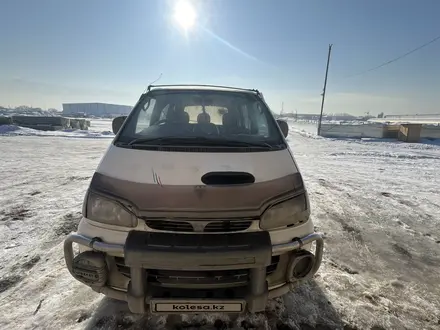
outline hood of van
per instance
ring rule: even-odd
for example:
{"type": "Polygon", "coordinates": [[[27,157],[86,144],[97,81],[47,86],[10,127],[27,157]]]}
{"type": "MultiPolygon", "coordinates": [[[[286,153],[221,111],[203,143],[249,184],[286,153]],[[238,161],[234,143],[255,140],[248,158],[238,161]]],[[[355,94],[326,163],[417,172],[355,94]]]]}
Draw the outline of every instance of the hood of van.
{"type": "Polygon", "coordinates": [[[288,149],[275,151],[239,153],[203,153],[171,152],[140,150],[122,148],[111,145],[102,159],[90,184],[90,189],[117,197],[131,204],[143,215],[158,216],[186,216],[200,217],[235,216],[259,216],[267,203],[276,198],[296,191],[303,188],[297,168],[288,149]],[[205,174],[212,172],[239,172],[248,173],[255,178],[253,183],[241,184],[213,185],[203,183],[202,178],[205,174]]]}

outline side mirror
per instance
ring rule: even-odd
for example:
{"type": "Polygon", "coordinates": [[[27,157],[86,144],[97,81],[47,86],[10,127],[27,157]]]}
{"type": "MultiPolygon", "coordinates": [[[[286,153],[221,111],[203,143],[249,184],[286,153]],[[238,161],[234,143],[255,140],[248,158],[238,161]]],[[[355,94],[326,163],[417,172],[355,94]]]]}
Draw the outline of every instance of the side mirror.
{"type": "Polygon", "coordinates": [[[283,133],[284,137],[287,137],[289,129],[288,126],[287,122],[283,120],[278,119],[277,121],[276,119],[276,121],[282,132],[283,133]]]}
{"type": "Polygon", "coordinates": [[[120,116],[115,118],[114,118],[112,122],[112,129],[114,134],[117,134],[122,125],[127,117],[128,116],[120,116]]]}

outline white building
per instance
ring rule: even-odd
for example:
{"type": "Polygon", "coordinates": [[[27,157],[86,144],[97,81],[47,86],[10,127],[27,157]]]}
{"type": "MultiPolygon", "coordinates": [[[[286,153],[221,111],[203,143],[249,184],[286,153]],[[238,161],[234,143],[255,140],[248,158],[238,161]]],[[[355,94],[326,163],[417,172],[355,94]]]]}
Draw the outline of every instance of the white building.
{"type": "Polygon", "coordinates": [[[385,115],[384,118],[376,118],[370,119],[370,121],[379,122],[402,123],[414,123],[425,124],[440,125],[440,114],[409,114],[405,115],[385,115]]]}
{"type": "Polygon", "coordinates": [[[111,104],[101,103],[63,103],[63,115],[68,116],[72,115],[83,114],[89,116],[104,117],[108,117],[120,115],[126,115],[132,110],[133,106],[111,104]]]}

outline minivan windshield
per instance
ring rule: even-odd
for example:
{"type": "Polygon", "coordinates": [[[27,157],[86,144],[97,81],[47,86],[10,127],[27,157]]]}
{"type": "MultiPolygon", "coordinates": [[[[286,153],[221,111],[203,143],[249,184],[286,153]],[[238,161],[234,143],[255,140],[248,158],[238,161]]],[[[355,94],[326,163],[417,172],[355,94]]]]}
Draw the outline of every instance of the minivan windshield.
{"type": "Polygon", "coordinates": [[[152,90],[142,97],[127,119],[125,124],[121,130],[115,143],[126,144],[131,146],[148,145],[202,145],[234,147],[257,147],[269,149],[284,147],[284,141],[276,123],[267,106],[257,94],[246,92],[201,90],[152,90]]]}

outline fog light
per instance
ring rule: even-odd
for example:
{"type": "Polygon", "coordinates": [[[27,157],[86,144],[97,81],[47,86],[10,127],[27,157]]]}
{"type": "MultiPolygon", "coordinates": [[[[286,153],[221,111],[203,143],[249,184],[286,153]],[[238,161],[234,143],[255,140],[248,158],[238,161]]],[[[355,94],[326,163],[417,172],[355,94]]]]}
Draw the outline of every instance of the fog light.
{"type": "Polygon", "coordinates": [[[95,286],[100,287],[104,286],[107,281],[108,276],[108,272],[107,265],[105,259],[105,255],[102,253],[91,251],[86,251],[76,256],[73,261],[73,267],[72,271],[76,279],[90,286],[95,286]]]}
{"type": "Polygon", "coordinates": [[[297,252],[294,252],[291,256],[287,267],[286,276],[286,280],[291,283],[299,280],[304,279],[310,276],[315,262],[315,256],[310,252],[305,250],[301,250],[297,252]]]}

